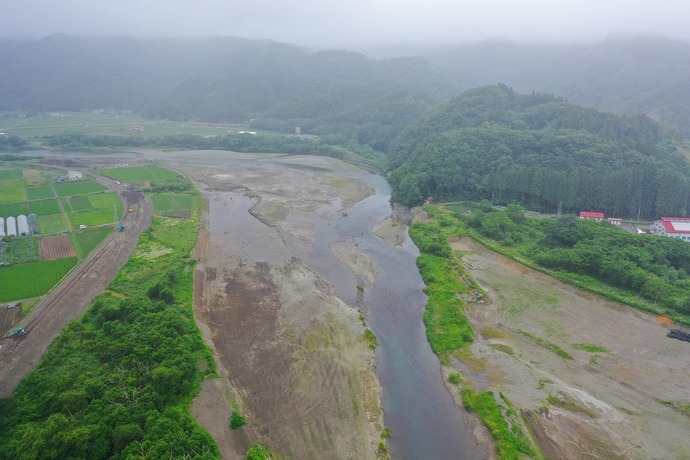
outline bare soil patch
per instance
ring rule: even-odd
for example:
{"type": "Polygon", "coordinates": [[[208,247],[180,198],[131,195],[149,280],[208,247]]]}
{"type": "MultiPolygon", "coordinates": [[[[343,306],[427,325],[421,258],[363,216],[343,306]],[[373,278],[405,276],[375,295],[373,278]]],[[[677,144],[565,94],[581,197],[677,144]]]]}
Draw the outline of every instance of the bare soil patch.
{"type": "Polygon", "coordinates": [[[476,371],[471,378],[507,395],[524,414],[527,422],[548,458],[687,458],[687,441],[690,437],[690,416],[677,409],[690,403],[690,348],[687,344],[666,338],[669,323],[623,305],[612,303],[516,263],[488,250],[468,239],[464,238],[450,242],[475,268],[470,271],[489,296],[484,303],[469,304],[467,309],[479,338],[471,348],[476,371]],[[572,355],[574,360],[565,359],[518,331],[523,331],[560,347],[572,355]],[[575,344],[597,345],[609,351],[587,352],[575,344]]]}
{"type": "Polygon", "coordinates": [[[46,236],[39,238],[39,246],[40,256],[42,260],[52,260],[60,258],[75,256],[77,255],[72,243],[71,239],[68,234],[59,234],[61,235],[46,236]]]}

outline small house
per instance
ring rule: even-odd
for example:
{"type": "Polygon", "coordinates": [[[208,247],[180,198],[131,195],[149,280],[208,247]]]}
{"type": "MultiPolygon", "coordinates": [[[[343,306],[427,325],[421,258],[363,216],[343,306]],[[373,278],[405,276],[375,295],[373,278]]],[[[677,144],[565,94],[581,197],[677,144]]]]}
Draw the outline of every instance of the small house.
{"type": "Polygon", "coordinates": [[[81,172],[77,171],[68,171],[67,176],[67,180],[71,180],[69,181],[76,180],[80,180],[83,178],[83,174],[81,172]]]}
{"type": "Polygon", "coordinates": [[[604,218],[604,213],[599,212],[595,212],[581,211],[580,214],[580,219],[584,219],[593,220],[597,222],[601,222],[604,218]]]}

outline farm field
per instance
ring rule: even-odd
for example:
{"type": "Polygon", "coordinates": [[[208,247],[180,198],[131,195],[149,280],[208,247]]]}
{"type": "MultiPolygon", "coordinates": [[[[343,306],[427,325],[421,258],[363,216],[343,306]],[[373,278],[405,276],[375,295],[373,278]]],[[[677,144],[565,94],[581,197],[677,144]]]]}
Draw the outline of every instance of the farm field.
{"type": "Polygon", "coordinates": [[[175,171],[157,166],[152,165],[150,166],[144,166],[123,168],[103,169],[95,171],[99,174],[114,178],[123,182],[147,182],[153,180],[157,180],[173,178],[180,175],[175,171]]]}
{"type": "Polygon", "coordinates": [[[69,219],[71,224],[72,228],[79,228],[80,225],[93,226],[98,226],[108,224],[119,221],[122,215],[122,204],[118,206],[114,206],[106,208],[98,208],[82,210],[67,213],[69,219]]]}
{"type": "Polygon", "coordinates": [[[42,260],[53,260],[68,257],[72,257],[77,256],[76,252],[69,234],[64,233],[59,235],[47,236],[40,238],[39,243],[40,254],[42,260]]]}
{"type": "Polygon", "coordinates": [[[27,197],[25,186],[25,182],[23,178],[10,178],[0,180],[0,203],[7,202],[14,202],[25,201],[27,197]]]}
{"type": "Polygon", "coordinates": [[[80,181],[76,182],[71,182],[55,184],[56,193],[61,197],[86,194],[98,192],[106,190],[106,187],[94,181],[80,181]]]}
{"type": "Polygon", "coordinates": [[[90,229],[79,232],[75,232],[74,235],[79,247],[82,257],[84,257],[88,254],[103,241],[108,234],[113,231],[113,227],[102,227],[100,228],[90,229]]]}
{"type": "Polygon", "coordinates": [[[229,129],[234,130],[246,130],[249,126],[245,124],[217,124],[163,121],[147,119],[135,114],[116,114],[73,112],[62,112],[54,116],[48,115],[42,115],[20,119],[16,118],[0,118],[0,129],[10,135],[25,137],[38,137],[62,134],[66,132],[82,134],[124,136],[133,136],[145,138],[182,134],[201,135],[225,135],[229,129]],[[132,131],[136,127],[143,128],[143,131],[132,131]]]}
{"type": "Polygon", "coordinates": [[[196,198],[193,194],[175,193],[159,193],[151,195],[151,199],[154,205],[154,210],[157,212],[161,212],[165,213],[168,212],[191,211],[194,207],[196,202],[196,198]]]}
{"type": "Polygon", "coordinates": [[[17,202],[15,203],[0,203],[0,217],[6,218],[10,216],[14,216],[15,217],[21,214],[29,215],[30,208],[28,202],[17,202]]]}
{"type": "Polygon", "coordinates": [[[50,198],[54,198],[55,194],[51,186],[39,186],[35,187],[26,187],[27,198],[30,200],[34,200],[50,198]]]}
{"type": "Polygon", "coordinates": [[[67,225],[65,224],[65,220],[62,214],[52,214],[50,215],[39,215],[38,218],[39,222],[39,226],[41,233],[45,235],[63,232],[67,230],[67,225]]]}
{"type": "Polygon", "coordinates": [[[23,178],[23,174],[21,169],[9,169],[5,170],[0,170],[0,180],[6,179],[10,179],[23,178]]]}
{"type": "Polygon", "coordinates": [[[42,200],[30,201],[29,204],[30,212],[37,215],[55,214],[60,212],[60,209],[57,200],[53,199],[42,200]]]}
{"type": "Polygon", "coordinates": [[[77,257],[72,257],[50,261],[36,262],[32,263],[15,265],[4,267],[0,267],[0,301],[9,301],[34,297],[41,295],[48,291],[76,265],[77,261],[77,257]]]}

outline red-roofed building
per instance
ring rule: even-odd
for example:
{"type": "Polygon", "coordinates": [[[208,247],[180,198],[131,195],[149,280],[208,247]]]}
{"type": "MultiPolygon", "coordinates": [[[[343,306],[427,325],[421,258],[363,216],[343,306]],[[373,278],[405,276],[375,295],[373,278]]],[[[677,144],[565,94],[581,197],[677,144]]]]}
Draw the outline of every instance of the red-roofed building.
{"type": "Polygon", "coordinates": [[[598,212],[593,212],[581,211],[580,214],[580,219],[586,219],[595,220],[596,222],[600,222],[605,218],[604,213],[598,212]]]}
{"type": "Polygon", "coordinates": [[[684,241],[690,241],[690,218],[684,217],[662,217],[661,219],[654,222],[650,228],[650,232],[655,235],[680,239],[684,241]]]}

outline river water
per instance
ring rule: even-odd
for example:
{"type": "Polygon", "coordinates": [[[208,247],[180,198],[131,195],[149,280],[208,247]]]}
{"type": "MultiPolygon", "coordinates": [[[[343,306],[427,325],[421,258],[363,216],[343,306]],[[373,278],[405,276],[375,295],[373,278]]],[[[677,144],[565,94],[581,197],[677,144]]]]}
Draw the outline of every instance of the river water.
{"type": "Polygon", "coordinates": [[[383,177],[363,174],[359,179],[374,185],[376,193],[349,210],[345,216],[335,221],[317,223],[317,234],[312,248],[307,249],[285,234],[284,240],[305,264],[335,286],[341,298],[350,305],[356,304],[357,284],[365,284],[363,280],[356,280],[350,269],[339,262],[330,251],[330,244],[339,241],[355,241],[360,249],[370,257],[378,272],[374,284],[365,286],[364,299],[368,309],[368,325],[376,334],[379,345],[376,352],[376,371],[383,389],[382,400],[385,422],[391,433],[390,446],[393,459],[477,459],[486,457],[485,451],[477,445],[464,419],[464,411],[458,407],[444,385],[438,359],[429,346],[422,318],[426,297],[423,291],[425,286],[414,263],[419,252],[409,238],[402,247],[391,246],[373,234],[373,226],[390,214],[390,188],[383,177]]]}

